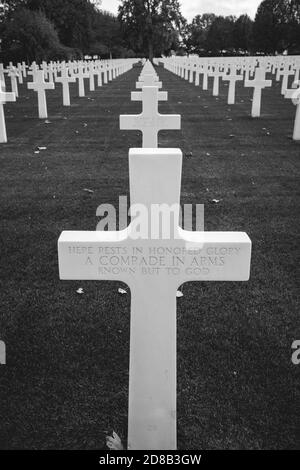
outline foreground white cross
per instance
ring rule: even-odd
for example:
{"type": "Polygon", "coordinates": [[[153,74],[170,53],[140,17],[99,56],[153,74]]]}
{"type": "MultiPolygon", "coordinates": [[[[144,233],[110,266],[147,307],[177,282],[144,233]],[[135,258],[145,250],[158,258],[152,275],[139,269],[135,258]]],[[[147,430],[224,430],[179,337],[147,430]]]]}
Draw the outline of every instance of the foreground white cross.
{"type": "Polygon", "coordinates": [[[76,78],[69,75],[69,70],[67,67],[63,67],[61,71],[61,76],[56,78],[56,82],[61,83],[62,83],[63,97],[63,105],[66,106],[70,106],[70,96],[69,83],[74,83],[76,82],[76,78]]]}
{"type": "Polygon", "coordinates": [[[54,90],[55,86],[53,82],[49,83],[50,82],[46,83],[44,77],[44,70],[37,70],[34,76],[34,81],[27,84],[28,88],[33,90],[37,92],[38,100],[39,118],[43,119],[47,119],[48,115],[47,107],[46,94],[46,90],[54,90]]]}
{"type": "Polygon", "coordinates": [[[266,73],[265,68],[261,67],[256,69],[255,76],[254,80],[245,80],[245,87],[254,87],[254,91],[252,105],[252,109],[251,114],[253,118],[260,117],[261,113],[261,101],[262,89],[272,86],[272,80],[266,80],[266,73]]]}
{"type": "Polygon", "coordinates": [[[248,281],[250,273],[251,241],[245,233],[223,232],[188,232],[179,228],[179,211],[182,164],[182,152],[176,149],[131,149],[129,154],[131,210],[132,222],[128,228],[120,232],[63,232],[58,240],[59,271],[61,280],[122,281],[128,285],[131,291],[129,398],[128,450],[176,450],[176,292],[181,284],[192,281],[248,281]],[[144,238],[137,239],[141,222],[140,213],[144,214],[144,238]],[[169,223],[173,212],[175,224],[169,223]],[[153,209],[158,216],[149,217],[153,209]],[[148,226],[152,228],[149,235],[148,226]]]}
{"type": "Polygon", "coordinates": [[[161,130],[173,130],[180,129],[181,125],[181,116],[177,115],[161,115],[158,111],[159,92],[157,87],[143,87],[142,96],[143,112],[138,115],[124,115],[120,116],[120,130],[141,130],[143,134],[143,148],[156,148],[158,145],[158,132],[161,130]]]}
{"type": "Polygon", "coordinates": [[[12,102],[16,101],[16,97],[15,93],[12,92],[8,93],[4,91],[2,91],[2,82],[0,82],[0,143],[6,143],[7,141],[6,125],[5,120],[4,108],[4,104],[7,102],[12,102]]]}

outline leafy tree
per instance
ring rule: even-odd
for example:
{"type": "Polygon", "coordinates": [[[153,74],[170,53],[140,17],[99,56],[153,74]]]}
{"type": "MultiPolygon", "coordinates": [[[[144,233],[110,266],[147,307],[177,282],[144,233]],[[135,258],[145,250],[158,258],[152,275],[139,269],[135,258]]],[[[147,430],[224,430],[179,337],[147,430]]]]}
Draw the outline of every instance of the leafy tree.
{"type": "Polygon", "coordinates": [[[154,55],[168,54],[172,49],[176,50],[179,45],[181,39],[180,34],[183,30],[186,23],[180,11],[180,5],[178,0],[122,0],[122,4],[119,8],[119,13],[118,17],[121,24],[124,39],[128,47],[134,50],[138,54],[146,55],[152,60],[154,55]]]}
{"type": "Polygon", "coordinates": [[[212,24],[216,18],[216,15],[212,13],[204,13],[206,14],[196,16],[188,27],[188,33],[185,42],[188,52],[192,53],[201,54],[205,53],[207,50],[207,38],[209,30],[212,24]]]}
{"type": "Polygon", "coordinates": [[[215,55],[221,54],[224,49],[228,52],[234,50],[234,29],[236,18],[232,16],[223,17],[221,16],[217,16],[211,25],[207,37],[207,47],[210,52],[215,55]]]}
{"type": "Polygon", "coordinates": [[[5,52],[5,60],[26,60],[31,63],[34,60],[40,61],[45,60],[58,59],[62,58],[71,53],[70,50],[61,45],[56,31],[53,25],[42,12],[32,12],[23,8],[19,8],[9,18],[2,29],[2,46],[5,52]]]}
{"type": "Polygon", "coordinates": [[[87,53],[91,40],[93,15],[95,14],[95,7],[87,0],[25,0],[27,8],[34,11],[42,11],[49,20],[55,25],[61,42],[67,46],[77,48],[87,53]]]}
{"type": "Polygon", "coordinates": [[[119,21],[115,16],[107,12],[98,12],[93,17],[91,37],[90,53],[93,55],[99,55],[106,58],[111,56],[116,57],[126,57],[126,50],[123,46],[123,41],[119,21]]]}
{"type": "Polygon", "coordinates": [[[281,52],[300,43],[300,33],[299,29],[300,21],[300,7],[299,0],[264,0],[258,8],[254,24],[254,36],[256,49],[266,53],[275,53],[276,51],[281,52]]]}
{"type": "MultiPolygon", "coordinates": [[[[15,13],[19,9],[25,7],[31,11],[38,12],[42,12],[54,26],[58,34],[59,39],[61,43],[78,51],[79,55],[87,54],[98,55],[107,58],[111,56],[117,57],[122,56],[127,56],[127,51],[123,44],[123,40],[118,19],[113,15],[109,13],[100,11],[101,0],[6,0],[3,5],[2,14],[2,24],[6,23],[15,13]]],[[[130,54],[132,57],[132,50],[130,54]]]]}
{"type": "Polygon", "coordinates": [[[252,19],[247,15],[241,15],[235,23],[234,28],[233,34],[234,38],[234,45],[237,50],[249,51],[252,45],[253,23],[252,19]]]}

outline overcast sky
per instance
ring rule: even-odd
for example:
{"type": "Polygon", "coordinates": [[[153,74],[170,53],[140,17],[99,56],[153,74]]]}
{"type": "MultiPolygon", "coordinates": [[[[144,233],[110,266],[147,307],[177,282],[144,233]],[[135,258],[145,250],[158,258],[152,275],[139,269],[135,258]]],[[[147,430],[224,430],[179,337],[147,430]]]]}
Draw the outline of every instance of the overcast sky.
{"type": "MultiPolygon", "coordinates": [[[[198,14],[207,13],[213,13],[223,15],[234,15],[238,16],[242,14],[246,13],[254,19],[255,14],[258,6],[261,2],[261,0],[181,0],[182,10],[183,15],[190,21],[198,14]]],[[[120,3],[119,0],[102,0],[102,9],[109,11],[116,14],[120,3]]]]}

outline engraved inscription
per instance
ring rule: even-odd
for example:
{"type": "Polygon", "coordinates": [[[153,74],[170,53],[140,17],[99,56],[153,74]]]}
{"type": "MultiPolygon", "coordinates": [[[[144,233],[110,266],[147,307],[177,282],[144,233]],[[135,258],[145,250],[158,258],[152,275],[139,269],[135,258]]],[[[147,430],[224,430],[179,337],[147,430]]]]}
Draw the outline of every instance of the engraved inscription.
{"type": "Polygon", "coordinates": [[[158,276],[162,274],[172,276],[178,276],[182,274],[195,276],[196,275],[202,276],[209,275],[212,269],[222,269],[231,258],[239,256],[241,248],[237,247],[214,247],[210,246],[200,249],[190,250],[180,246],[176,247],[159,246],[155,247],[142,247],[134,246],[130,247],[120,246],[95,246],[93,247],[72,245],[68,247],[68,254],[72,257],[79,257],[83,266],[89,266],[95,268],[100,278],[106,275],[118,275],[126,273],[132,276],[136,275],[147,276],[158,276]]]}

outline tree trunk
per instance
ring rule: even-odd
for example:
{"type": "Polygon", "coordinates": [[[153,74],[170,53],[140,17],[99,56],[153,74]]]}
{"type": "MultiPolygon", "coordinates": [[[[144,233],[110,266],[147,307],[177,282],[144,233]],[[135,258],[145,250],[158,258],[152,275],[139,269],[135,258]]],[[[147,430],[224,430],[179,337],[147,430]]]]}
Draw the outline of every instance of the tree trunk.
{"type": "Polygon", "coordinates": [[[149,38],[148,49],[149,60],[152,62],[153,62],[154,53],[153,48],[153,43],[152,38],[149,38]]]}

